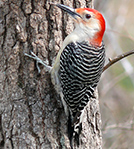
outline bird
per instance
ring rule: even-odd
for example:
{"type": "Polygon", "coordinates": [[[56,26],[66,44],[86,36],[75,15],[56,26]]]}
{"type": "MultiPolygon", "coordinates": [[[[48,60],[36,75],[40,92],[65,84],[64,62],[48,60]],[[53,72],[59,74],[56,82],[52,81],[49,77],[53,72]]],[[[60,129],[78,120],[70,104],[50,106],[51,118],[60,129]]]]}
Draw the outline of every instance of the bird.
{"type": "Polygon", "coordinates": [[[38,61],[36,62],[43,64],[48,71],[49,71],[51,75],[51,79],[56,91],[60,95],[67,118],[68,124],[67,129],[68,127],[68,137],[70,141],[70,145],[72,149],[73,149],[73,139],[79,147],[80,142],[79,139],[82,129],[83,116],[84,110],[91,98],[93,98],[96,96],[94,94],[99,82],[103,69],[105,61],[105,47],[103,41],[103,37],[105,30],[105,20],[103,16],[100,12],[95,9],[89,8],[77,8],[75,9],[65,5],[61,4],[53,4],[73,17],[75,25],[75,29],[64,39],[63,44],[57,55],[56,59],[52,67],[48,65],[42,61],[32,52],[32,56],[24,54],[38,61]]]}

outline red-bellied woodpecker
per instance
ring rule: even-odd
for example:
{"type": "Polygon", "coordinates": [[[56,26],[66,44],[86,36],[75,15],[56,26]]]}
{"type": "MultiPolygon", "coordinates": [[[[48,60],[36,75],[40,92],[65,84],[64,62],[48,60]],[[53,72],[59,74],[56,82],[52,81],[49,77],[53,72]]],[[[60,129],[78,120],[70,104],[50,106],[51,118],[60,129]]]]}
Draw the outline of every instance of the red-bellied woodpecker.
{"type": "Polygon", "coordinates": [[[94,9],[88,8],[80,8],[74,9],[64,5],[60,4],[55,5],[70,14],[74,19],[76,25],[74,31],[65,38],[63,45],[57,56],[56,60],[52,68],[44,63],[33,53],[32,54],[33,56],[26,55],[33,58],[37,60],[38,63],[42,63],[46,68],[50,70],[52,81],[57,91],[60,95],[62,100],[66,115],[68,116],[68,133],[70,142],[72,147],[72,142],[73,136],[79,146],[79,135],[82,129],[82,119],[83,111],[89,100],[94,97],[94,92],[97,86],[101,76],[105,60],[105,52],[104,45],[102,41],[103,36],[105,29],[105,21],[101,13],[94,9]]]}

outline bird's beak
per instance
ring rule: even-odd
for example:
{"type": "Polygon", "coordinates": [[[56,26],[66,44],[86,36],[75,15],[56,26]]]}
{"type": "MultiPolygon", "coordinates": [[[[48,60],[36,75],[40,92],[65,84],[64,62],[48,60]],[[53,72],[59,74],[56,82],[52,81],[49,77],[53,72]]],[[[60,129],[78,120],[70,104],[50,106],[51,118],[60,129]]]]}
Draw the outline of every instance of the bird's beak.
{"type": "Polygon", "coordinates": [[[77,13],[76,13],[75,9],[72,8],[68,6],[66,6],[62,4],[57,4],[55,5],[69,14],[75,19],[77,19],[77,17],[83,18],[77,13]]]}

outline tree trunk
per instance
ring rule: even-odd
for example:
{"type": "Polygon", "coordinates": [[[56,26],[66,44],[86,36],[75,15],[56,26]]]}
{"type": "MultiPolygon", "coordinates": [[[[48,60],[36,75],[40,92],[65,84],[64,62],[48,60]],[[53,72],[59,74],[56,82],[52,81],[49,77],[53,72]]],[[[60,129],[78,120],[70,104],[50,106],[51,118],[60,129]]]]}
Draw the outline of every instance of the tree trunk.
{"type": "MultiPolygon", "coordinates": [[[[38,74],[36,67],[36,62],[24,56],[24,53],[30,53],[32,51],[51,66],[62,44],[62,42],[66,35],[70,33],[73,28],[72,18],[67,14],[63,12],[58,8],[51,6],[47,0],[9,0],[9,1],[0,1],[0,67],[0,148],[11,149],[13,148],[18,149],[25,149],[29,148],[34,149],[61,149],[70,148],[69,141],[67,135],[67,119],[59,96],[56,92],[51,82],[50,73],[49,75],[41,65],[41,74],[38,74]]],[[[81,144],[79,148],[92,149],[100,149],[102,144],[101,129],[101,120],[99,108],[99,102],[97,98],[95,99],[91,99],[85,110],[85,119],[83,123],[83,130],[80,136],[81,140],[81,144]]],[[[81,1],[77,0],[64,1],[55,3],[62,3],[71,7],[76,7],[91,6],[88,0],[81,1]]]]}

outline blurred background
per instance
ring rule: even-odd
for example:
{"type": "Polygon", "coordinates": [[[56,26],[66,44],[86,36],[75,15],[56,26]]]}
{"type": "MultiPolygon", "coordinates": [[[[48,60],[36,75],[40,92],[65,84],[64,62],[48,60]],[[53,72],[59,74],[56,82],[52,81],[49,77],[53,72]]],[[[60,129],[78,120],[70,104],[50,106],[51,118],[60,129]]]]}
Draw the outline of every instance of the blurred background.
{"type": "MultiPolygon", "coordinates": [[[[102,120],[103,145],[103,149],[134,149],[134,54],[124,59],[113,65],[103,73],[99,86],[100,105],[102,120]]],[[[116,56],[129,51],[134,50],[134,0],[110,0],[112,1],[103,0],[99,1],[95,0],[95,8],[101,12],[104,16],[106,20],[106,32],[104,38],[106,49],[106,55],[107,57],[106,62],[108,62],[108,58],[115,58],[116,56]]]]}

